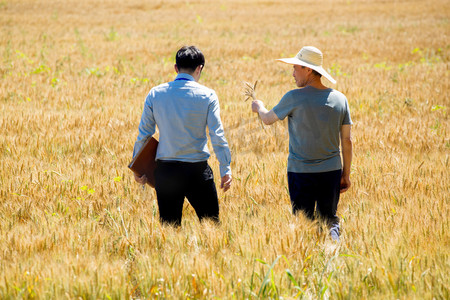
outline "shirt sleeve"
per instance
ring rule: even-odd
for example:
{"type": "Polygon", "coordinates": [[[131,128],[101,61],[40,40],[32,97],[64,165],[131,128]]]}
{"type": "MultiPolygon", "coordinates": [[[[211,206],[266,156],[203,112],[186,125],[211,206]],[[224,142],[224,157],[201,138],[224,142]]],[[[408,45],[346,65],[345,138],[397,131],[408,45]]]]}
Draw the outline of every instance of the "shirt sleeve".
{"type": "Polygon", "coordinates": [[[156,124],[154,119],[151,94],[151,91],[146,98],[144,105],[144,107],[139,126],[139,133],[136,141],[134,146],[133,155],[133,159],[142,147],[146,140],[150,137],[155,133],[155,128],[156,124]]]}
{"type": "Polygon", "coordinates": [[[231,175],[231,170],[230,166],[231,160],[231,154],[229,148],[228,142],[224,136],[224,131],[222,123],[220,117],[220,111],[219,102],[217,96],[213,92],[212,99],[208,107],[207,124],[209,129],[209,133],[214,151],[219,162],[220,168],[220,176],[222,177],[225,175],[231,175]]]}
{"type": "Polygon", "coordinates": [[[292,101],[291,93],[289,92],[284,95],[280,101],[273,109],[274,112],[280,120],[282,120],[291,113],[293,107],[291,103],[292,101]]]}
{"type": "Polygon", "coordinates": [[[345,98],[345,111],[344,118],[342,124],[343,125],[349,125],[353,124],[353,123],[350,116],[350,111],[348,103],[347,98],[345,98]]]}

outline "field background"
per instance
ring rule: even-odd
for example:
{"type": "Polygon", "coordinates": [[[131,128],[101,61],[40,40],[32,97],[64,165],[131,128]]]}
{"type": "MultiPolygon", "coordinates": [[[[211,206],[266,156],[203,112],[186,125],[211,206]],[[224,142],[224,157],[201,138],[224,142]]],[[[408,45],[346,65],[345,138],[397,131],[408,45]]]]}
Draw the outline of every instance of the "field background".
{"type": "MultiPolygon", "coordinates": [[[[450,298],[449,175],[449,20],[450,4],[447,0],[421,1],[251,1],[172,1],[1,0],[0,7],[0,299],[108,299],[149,298],[204,299],[282,298],[287,299],[446,299],[450,298]],[[200,224],[190,206],[186,204],[182,229],[160,227],[154,190],[136,185],[128,168],[145,97],[152,86],[174,79],[174,54],[182,45],[197,45],[206,55],[206,66],[200,82],[216,90],[220,98],[222,118],[232,152],[233,187],[228,193],[219,192],[222,225],[200,224]],[[259,80],[257,94],[271,109],[288,90],[295,88],[291,66],[275,62],[275,58],[294,56],[304,45],[313,45],[324,51],[324,66],[339,81],[334,87],[348,96],[353,122],[354,157],[351,178],[353,187],[341,197],[338,213],[341,219],[342,239],[338,246],[303,216],[292,216],[287,190],[286,167],[288,140],[286,121],[263,127],[244,100],[242,82],[259,80]]],[[[210,161],[218,181],[218,164],[213,154],[210,161]]]]}

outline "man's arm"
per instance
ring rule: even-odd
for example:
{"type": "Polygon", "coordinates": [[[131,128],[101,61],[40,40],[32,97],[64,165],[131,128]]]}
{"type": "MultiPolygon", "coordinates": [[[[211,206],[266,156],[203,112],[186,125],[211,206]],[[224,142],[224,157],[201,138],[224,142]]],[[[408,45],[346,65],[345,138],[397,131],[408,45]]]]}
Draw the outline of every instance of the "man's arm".
{"type": "Polygon", "coordinates": [[[351,129],[351,125],[342,125],[340,134],[341,136],[341,145],[343,161],[343,170],[341,178],[340,191],[342,193],[347,191],[351,187],[350,175],[352,159],[352,148],[351,129]]]}
{"type": "Polygon", "coordinates": [[[253,100],[252,103],[252,111],[259,114],[260,117],[264,124],[269,125],[273,124],[274,123],[280,119],[278,117],[273,110],[268,111],[265,107],[262,101],[258,100],[253,100]]]}
{"type": "MultiPolygon", "coordinates": [[[[148,95],[144,104],[144,107],[139,126],[139,133],[133,149],[133,158],[137,154],[144,144],[147,139],[155,133],[156,121],[155,123],[152,107],[151,109],[149,97],[148,95]]],[[[134,173],[135,181],[140,184],[144,184],[148,181],[145,175],[140,177],[135,174],[134,173]]]]}
{"type": "Polygon", "coordinates": [[[144,144],[146,140],[154,134],[156,130],[156,123],[154,118],[153,111],[152,106],[151,108],[150,93],[146,99],[144,105],[143,111],[138,129],[139,133],[133,149],[133,158],[137,154],[144,144]]]}
{"type": "Polygon", "coordinates": [[[230,188],[232,181],[231,170],[230,166],[231,160],[231,155],[228,143],[224,135],[224,131],[222,123],[220,117],[220,109],[218,100],[215,95],[215,99],[211,103],[208,108],[207,125],[209,129],[209,133],[214,151],[219,162],[221,181],[220,187],[225,192],[230,188]]]}

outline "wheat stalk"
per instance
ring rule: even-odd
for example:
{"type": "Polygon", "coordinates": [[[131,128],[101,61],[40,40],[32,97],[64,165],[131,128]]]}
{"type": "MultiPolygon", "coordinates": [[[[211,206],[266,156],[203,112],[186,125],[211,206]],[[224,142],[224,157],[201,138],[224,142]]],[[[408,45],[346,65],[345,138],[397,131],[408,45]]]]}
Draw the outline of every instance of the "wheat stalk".
{"type": "MultiPolygon", "coordinates": [[[[245,87],[244,95],[248,97],[243,101],[246,101],[250,99],[251,97],[253,100],[257,100],[256,95],[256,88],[258,81],[257,79],[254,84],[255,85],[252,85],[248,82],[244,81],[245,87]]],[[[262,120],[260,118],[260,122],[261,126],[264,130],[266,130],[264,124],[262,120]]]]}
{"type": "MultiPolygon", "coordinates": [[[[92,10],[92,1],[79,0],[76,12],[50,0],[38,16],[31,16],[35,0],[0,1],[0,20],[8,20],[7,28],[0,26],[0,234],[0,298],[130,298],[237,298],[324,297],[365,299],[380,298],[449,299],[448,226],[450,124],[448,120],[449,102],[442,79],[448,76],[447,36],[441,33],[449,26],[441,21],[449,0],[434,0],[431,6],[408,0],[402,7],[402,30],[398,30],[396,2],[380,5],[374,1],[352,1],[352,12],[345,6],[336,6],[314,22],[318,28],[331,28],[330,35],[318,45],[324,53],[324,65],[331,68],[350,103],[355,160],[351,172],[352,188],[342,195],[337,212],[343,222],[342,242],[334,248],[325,229],[318,233],[317,228],[326,224],[311,222],[303,214],[293,215],[287,188],[286,165],[289,144],[288,121],[278,122],[262,130],[246,99],[262,99],[270,106],[293,84],[289,66],[277,65],[276,70],[269,68],[275,57],[285,57],[277,45],[285,45],[287,53],[299,50],[303,42],[286,42],[286,36],[298,35],[297,15],[291,13],[295,0],[276,7],[282,17],[268,32],[267,25],[273,14],[273,5],[245,5],[243,0],[232,1],[232,6],[243,6],[234,18],[234,9],[215,9],[209,1],[197,1],[195,9],[203,34],[197,34],[196,41],[214,64],[202,78],[203,83],[214,88],[221,99],[221,116],[233,155],[232,171],[236,182],[227,193],[219,192],[221,226],[199,220],[192,206],[183,206],[182,228],[160,225],[156,194],[153,189],[142,190],[126,167],[137,135],[144,97],[155,84],[173,79],[171,61],[180,41],[172,34],[178,31],[180,24],[159,22],[167,14],[175,15],[179,6],[152,10],[152,18],[136,18],[124,28],[116,14],[131,19],[139,9],[144,15],[152,5],[137,1],[108,1],[117,11],[104,7],[92,10]],[[371,39],[379,27],[391,33],[383,40],[371,39]],[[352,21],[343,25],[333,17],[334,13],[352,21]],[[127,33],[138,32],[142,28],[153,28],[144,35],[127,33]],[[255,95],[255,78],[264,83],[264,94],[260,82],[255,95]],[[242,32],[249,21],[255,30],[242,32]],[[380,13],[376,19],[366,18],[374,12],[380,13]],[[71,30],[64,30],[54,24],[63,24],[71,30]],[[153,53],[144,55],[150,43],[153,53]],[[223,22],[224,18],[233,18],[233,22],[223,22]]],[[[216,176],[221,164],[212,157],[208,161],[216,176]]],[[[302,40],[318,40],[313,31],[304,33],[302,40]]],[[[303,6],[305,15],[312,14],[317,6],[303,6]]],[[[323,5],[332,5],[335,1],[325,0],[323,5]]]]}
{"type": "Polygon", "coordinates": [[[245,82],[244,83],[246,86],[244,93],[245,97],[246,96],[248,97],[243,101],[246,101],[250,99],[251,97],[254,100],[256,100],[256,92],[255,92],[258,81],[259,80],[257,80],[254,85],[249,84],[251,83],[245,82]]]}

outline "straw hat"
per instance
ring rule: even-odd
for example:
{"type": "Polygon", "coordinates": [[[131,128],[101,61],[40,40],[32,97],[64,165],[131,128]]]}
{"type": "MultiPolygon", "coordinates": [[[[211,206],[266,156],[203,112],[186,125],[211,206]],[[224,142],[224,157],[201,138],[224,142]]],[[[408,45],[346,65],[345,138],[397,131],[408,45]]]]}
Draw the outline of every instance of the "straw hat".
{"type": "Polygon", "coordinates": [[[277,59],[277,60],[288,64],[304,66],[312,69],[316,71],[325,77],[334,84],[336,83],[336,80],[332,78],[330,74],[324,70],[322,66],[323,60],[323,56],[322,52],[318,49],[314,47],[310,46],[304,46],[300,51],[295,57],[291,58],[287,58],[277,59]]]}

